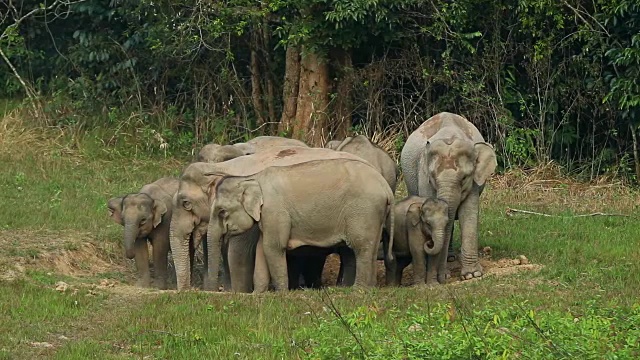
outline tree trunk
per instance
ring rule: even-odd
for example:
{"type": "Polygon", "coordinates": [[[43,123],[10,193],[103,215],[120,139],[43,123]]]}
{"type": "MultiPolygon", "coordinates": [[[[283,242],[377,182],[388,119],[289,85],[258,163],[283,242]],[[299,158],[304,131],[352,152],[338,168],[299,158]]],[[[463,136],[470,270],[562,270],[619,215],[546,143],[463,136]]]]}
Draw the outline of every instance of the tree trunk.
{"type": "Polygon", "coordinates": [[[279,126],[279,132],[290,135],[292,131],[297,109],[297,102],[300,80],[300,57],[299,48],[296,46],[289,46],[286,52],[285,75],[283,87],[283,110],[279,126]]]}
{"type": "Polygon", "coordinates": [[[636,127],[634,125],[630,124],[630,129],[632,137],[633,145],[633,155],[635,168],[636,178],[636,182],[640,182],[640,160],[638,156],[638,143],[636,131],[636,127]]]}
{"type": "Polygon", "coordinates": [[[273,76],[273,68],[272,61],[269,49],[269,46],[271,38],[270,28],[268,23],[268,19],[265,17],[262,24],[262,49],[266,79],[266,97],[269,127],[268,128],[270,133],[276,121],[275,100],[275,88],[273,76]]]}
{"type": "Polygon", "coordinates": [[[261,84],[261,75],[259,59],[259,41],[260,37],[258,33],[260,29],[252,29],[250,49],[250,63],[253,105],[256,118],[256,126],[261,129],[265,125],[264,112],[261,84]]]}
{"type": "Polygon", "coordinates": [[[328,97],[330,86],[328,63],[319,54],[309,51],[307,52],[303,46],[300,67],[300,78],[296,114],[292,129],[292,134],[294,138],[304,141],[311,146],[322,146],[327,139],[326,127],[328,123],[327,111],[328,109],[328,97]]]}
{"type": "Polygon", "coordinates": [[[351,113],[353,109],[351,99],[351,91],[353,83],[351,53],[342,49],[334,49],[332,55],[338,76],[335,98],[333,105],[333,115],[329,128],[333,139],[343,139],[348,136],[348,132],[352,125],[351,113]]]}

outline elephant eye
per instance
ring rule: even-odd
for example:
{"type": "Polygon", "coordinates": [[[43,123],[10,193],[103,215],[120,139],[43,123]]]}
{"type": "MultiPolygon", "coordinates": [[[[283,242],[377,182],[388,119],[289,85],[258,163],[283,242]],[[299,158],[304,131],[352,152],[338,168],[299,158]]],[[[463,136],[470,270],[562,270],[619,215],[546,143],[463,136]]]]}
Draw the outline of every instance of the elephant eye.
{"type": "Polygon", "coordinates": [[[224,209],[220,209],[218,213],[219,218],[226,218],[227,216],[227,211],[224,209]]]}
{"type": "Polygon", "coordinates": [[[192,209],[192,205],[188,200],[184,200],[182,203],[184,209],[190,211],[192,209]]]}
{"type": "Polygon", "coordinates": [[[146,224],[147,220],[146,219],[142,219],[139,224],[142,225],[146,224]]]}

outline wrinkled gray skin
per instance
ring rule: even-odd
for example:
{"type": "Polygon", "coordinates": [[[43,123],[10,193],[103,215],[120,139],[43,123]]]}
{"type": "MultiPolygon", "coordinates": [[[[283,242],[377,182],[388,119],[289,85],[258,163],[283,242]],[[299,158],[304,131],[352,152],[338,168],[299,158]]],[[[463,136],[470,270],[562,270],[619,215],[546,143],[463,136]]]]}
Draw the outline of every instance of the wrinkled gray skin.
{"type": "Polygon", "coordinates": [[[138,286],[150,287],[149,256],[147,242],[152,243],[153,260],[155,276],[154,281],[154,286],[160,289],[167,289],[167,260],[169,248],[169,229],[172,212],[172,198],[178,188],[178,180],[174,178],[161,178],[153,183],[143,186],[139,192],[119,197],[111,198],[108,202],[108,207],[112,220],[124,226],[124,245],[126,258],[135,259],[136,266],[138,273],[138,286]]]}
{"type": "MultiPolygon", "coordinates": [[[[246,176],[255,174],[271,166],[286,166],[314,160],[337,158],[355,159],[361,162],[363,160],[351,154],[329,150],[304,147],[273,147],[252,155],[242,156],[222,163],[193,163],[184,170],[180,178],[180,184],[173,201],[174,206],[170,232],[170,243],[176,270],[178,290],[189,289],[191,280],[189,250],[189,240],[192,234],[196,239],[200,239],[207,229],[214,186],[224,176],[246,176]]],[[[227,257],[231,280],[231,290],[239,292],[251,292],[253,287],[254,261],[256,244],[258,240],[259,228],[255,226],[247,232],[236,235],[228,241],[227,257]]],[[[207,253],[208,270],[204,286],[208,291],[217,287],[214,280],[209,276],[218,270],[210,268],[212,259],[210,255],[211,248],[209,245],[207,253]]]]}
{"type": "MultiPolygon", "coordinates": [[[[210,254],[214,261],[221,261],[221,244],[225,236],[241,234],[257,225],[261,228],[257,253],[264,252],[265,270],[256,269],[256,274],[268,274],[277,291],[289,289],[286,252],[306,245],[327,248],[345,244],[354,250],[356,262],[355,286],[375,286],[375,268],[377,252],[386,216],[391,216],[390,246],[393,246],[393,208],[394,196],[385,180],[372,165],[357,159],[324,159],[287,166],[267,168],[253,176],[231,177],[223,178],[216,187],[207,234],[210,250],[218,252],[210,254]]],[[[269,286],[265,279],[254,278],[256,291],[263,291],[269,286]]],[[[256,255],[256,266],[260,266],[260,256],[256,255]]],[[[209,269],[216,269],[218,263],[214,262],[209,269]]]]}
{"type": "MultiPolygon", "coordinates": [[[[396,203],[394,210],[395,214],[394,241],[393,250],[394,260],[385,259],[386,275],[386,284],[400,286],[403,269],[412,262],[414,276],[413,285],[425,284],[427,278],[435,279],[436,265],[435,258],[443,249],[446,228],[448,221],[448,206],[445,201],[436,199],[427,199],[415,196],[410,196],[396,203]]],[[[387,229],[391,224],[387,223],[387,229]]]]}
{"type": "Polygon", "coordinates": [[[334,150],[347,152],[358,156],[367,161],[379,171],[387,181],[393,192],[395,193],[397,181],[397,166],[395,161],[390,157],[388,153],[373,143],[365,135],[358,135],[354,137],[348,137],[340,142],[336,140],[331,141],[326,144],[324,148],[330,148],[334,150]]]}
{"type": "Polygon", "coordinates": [[[211,163],[223,162],[240,156],[254,154],[274,147],[287,146],[294,146],[307,147],[307,145],[301,141],[282,137],[272,136],[260,136],[243,143],[238,143],[230,145],[207,144],[200,150],[196,159],[197,162],[213,162],[211,163]]]}
{"type": "MultiPolygon", "coordinates": [[[[408,194],[428,198],[437,198],[445,200],[449,207],[449,220],[447,226],[447,238],[443,246],[448,249],[452,238],[454,220],[459,219],[461,230],[461,276],[463,280],[482,276],[483,270],[478,259],[478,235],[479,197],[483,190],[486,182],[497,166],[495,153],[492,146],[487,143],[474,125],[459,115],[443,112],[428,119],[409,136],[401,153],[401,163],[408,194]]],[[[442,251],[436,258],[437,272],[437,282],[444,283],[448,275],[446,269],[447,251],[442,251]]],[[[431,283],[435,279],[426,279],[431,283]]]]}

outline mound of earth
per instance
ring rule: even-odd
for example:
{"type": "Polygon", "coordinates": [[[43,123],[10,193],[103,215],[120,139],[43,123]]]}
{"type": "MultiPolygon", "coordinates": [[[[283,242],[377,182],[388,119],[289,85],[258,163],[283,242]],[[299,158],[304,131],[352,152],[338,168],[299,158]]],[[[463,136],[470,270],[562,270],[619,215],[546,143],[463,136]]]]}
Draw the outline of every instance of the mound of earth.
{"type": "MultiPolygon", "coordinates": [[[[134,261],[125,259],[120,244],[116,241],[97,241],[90,233],[43,231],[6,231],[0,231],[0,281],[10,281],[26,277],[26,273],[30,271],[77,280],[92,288],[124,293],[148,291],[131,286],[136,282],[134,261]]],[[[532,264],[522,255],[515,259],[507,259],[491,260],[489,247],[481,252],[481,263],[485,270],[485,276],[502,276],[521,271],[535,271],[541,269],[540,265],[532,264]]],[[[322,278],[323,284],[329,286],[335,285],[339,269],[339,257],[333,253],[327,260],[322,278]]],[[[201,249],[196,255],[194,282],[196,286],[201,285],[204,269],[201,249]]],[[[455,261],[448,264],[452,276],[448,283],[460,283],[460,263],[455,261]]],[[[377,261],[377,282],[379,286],[385,286],[385,270],[383,261],[377,261]]],[[[404,271],[402,285],[411,285],[413,272],[410,264],[404,271]]],[[[170,258],[169,279],[169,288],[175,288],[175,271],[170,258]]],[[[60,281],[55,287],[60,291],[66,291],[75,287],[60,281]]]]}

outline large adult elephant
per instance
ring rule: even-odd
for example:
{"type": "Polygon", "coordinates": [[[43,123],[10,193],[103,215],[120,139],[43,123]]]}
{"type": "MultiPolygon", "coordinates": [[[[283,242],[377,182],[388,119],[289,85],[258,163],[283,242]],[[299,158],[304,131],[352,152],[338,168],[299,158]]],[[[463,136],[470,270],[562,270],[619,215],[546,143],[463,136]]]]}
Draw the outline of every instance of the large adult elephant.
{"type": "Polygon", "coordinates": [[[363,135],[358,135],[354,137],[348,137],[339,142],[335,140],[328,142],[324,147],[333,149],[337,151],[344,151],[358,156],[367,161],[379,171],[388,183],[394,193],[396,189],[397,175],[397,166],[395,162],[388,153],[370,141],[370,139],[363,135]]]}
{"type": "Polygon", "coordinates": [[[287,146],[307,147],[307,145],[299,140],[275,136],[259,136],[244,143],[236,143],[232,145],[206,144],[199,152],[196,159],[197,162],[212,162],[214,163],[226,161],[241,156],[254,154],[274,147],[287,146]]]}
{"type": "MultiPolygon", "coordinates": [[[[213,198],[215,184],[224,176],[246,176],[255,174],[269,167],[278,166],[287,166],[311,161],[336,158],[354,159],[362,162],[363,160],[351,154],[324,149],[301,147],[274,147],[252,155],[244,156],[220,163],[192,163],[182,173],[178,190],[173,200],[173,212],[170,230],[170,241],[176,272],[178,290],[188,289],[190,285],[190,261],[188,252],[190,235],[201,236],[206,233],[207,225],[209,221],[211,202],[213,198]]],[[[240,292],[250,292],[252,288],[254,271],[252,258],[258,238],[258,229],[255,225],[253,228],[229,241],[227,250],[232,290],[240,292]]],[[[215,279],[211,279],[210,275],[219,269],[211,269],[213,259],[207,257],[207,276],[205,276],[205,289],[214,289],[215,279]]]]}
{"type": "MultiPolygon", "coordinates": [[[[394,195],[386,181],[378,171],[368,163],[354,156],[354,159],[323,159],[286,166],[270,167],[250,176],[224,177],[216,185],[207,235],[209,248],[210,269],[217,269],[220,260],[222,239],[226,236],[240,234],[251,229],[257,224],[260,230],[260,241],[267,267],[263,272],[269,272],[277,291],[289,289],[286,252],[306,245],[327,248],[345,244],[354,250],[356,261],[355,286],[369,286],[375,283],[375,268],[378,246],[385,220],[391,217],[390,244],[393,245],[393,217],[394,195]]],[[[256,284],[256,288],[264,289],[268,283],[256,284]]],[[[210,279],[217,279],[217,274],[211,274],[210,279]]]]}
{"type": "MultiPolygon", "coordinates": [[[[483,270],[478,259],[478,235],[479,197],[483,190],[486,182],[497,166],[496,156],[492,146],[486,142],[476,127],[466,119],[459,115],[443,112],[428,119],[409,136],[401,153],[401,163],[408,194],[428,198],[437,198],[445,200],[449,207],[449,219],[443,245],[447,250],[452,237],[454,220],[459,219],[461,230],[462,245],[461,258],[461,276],[464,280],[482,276],[483,270]]],[[[437,264],[437,282],[443,283],[446,278],[447,251],[442,251],[435,260],[437,264]]],[[[432,284],[436,279],[431,278],[426,280],[432,284]]]]}

